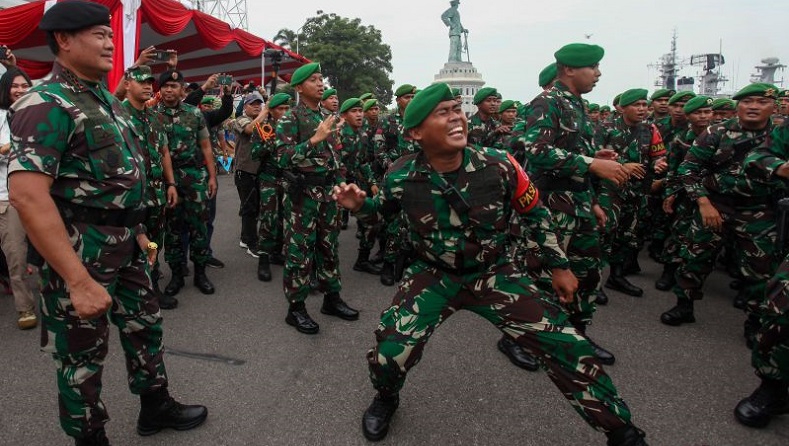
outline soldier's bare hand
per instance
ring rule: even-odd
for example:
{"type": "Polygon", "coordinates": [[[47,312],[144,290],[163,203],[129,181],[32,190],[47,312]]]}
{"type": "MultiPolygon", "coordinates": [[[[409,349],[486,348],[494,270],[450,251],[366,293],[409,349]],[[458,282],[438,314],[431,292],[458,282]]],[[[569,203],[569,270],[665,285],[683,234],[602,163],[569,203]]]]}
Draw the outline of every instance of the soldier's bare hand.
{"type": "Polygon", "coordinates": [[[364,191],[359,188],[356,184],[347,184],[343,182],[339,185],[333,188],[332,198],[343,207],[355,212],[361,208],[367,195],[364,191]]]}
{"type": "Polygon", "coordinates": [[[564,304],[569,304],[573,302],[575,298],[575,294],[578,288],[578,281],[575,275],[568,269],[552,269],[552,287],[557,294],[561,303],[564,304]]]}
{"type": "Polygon", "coordinates": [[[662,206],[663,210],[666,214],[673,214],[674,210],[673,211],[673,207],[676,197],[675,195],[672,195],[664,199],[662,206]]]}
{"type": "Polygon", "coordinates": [[[70,299],[79,317],[84,320],[94,319],[106,313],[112,304],[112,300],[106,289],[88,275],[85,279],[75,283],[67,284],[70,299]]]}
{"type": "Polygon", "coordinates": [[[510,126],[502,125],[495,129],[496,134],[497,133],[502,133],[504,134],[509,133],[511,132],[511,128],[510,126]]]}
{"type": "Polygon", "coordinates": [[[638,179],[642,179],[646,176],[646,171],[642,165],[638,163],[626,163],[622,165],[628,173],[629,177],[634,177],[638,179]]]}
{"type": "Polygon", "coordinates": [[[717,232],[722,229],[723,220],[719,212],[709,200],[707,200],[698,203],[703,225],[705,227],[717,232]]]}
{"type": "Polygon", "coordinates": [[[210,90],[214,88],[218,85],[218,81],[219,73],[218,73],[210,75],[203,85],[203,90],[206,91],[210,90]]]}
{"type": "Polygon", "coordinates": [[[594,214],[597,220],[597,225],[600,230],[604,230],[606,226],[607,220],[607,216],[602,208],[598,204],[594,204],[592,207],[593,214],[594,214]]]}
{"type": "Polygon", "coordinates": [[[133,65],[139,66],[144,65],[149,65],[155,61],[155,53],[156,49],[154,46],[150,46],[142,50],[138,58],[133,65]]]}
{"type": "Polygon", "coordinates": [[[326,140],[332,133],[335,129],[335,123],[337,119],[335,115],[330,115],[324,120],[319,125],[316,130],[312,138],[310,138],[310,142],[315,145],[326,140]]]}
{"type": "Polygon", "coordinates": [[[664,188],[665,180],[663,179],[659,180],[653,180],[650,189],[652,193],[654,193],[659,191],[664,188]]]}
{"type": "Polygon", "coordinates": [[[178,60],[178,55],[176,50],[172,49],[168,49],[170,55],[168,60],[167,63],[168,67],[172,70],[175,70],[177,66],[178,60]]]}
{"type": "Polygon", "coordinates": [[[217,190],[217,181],[215,177],[213,178],[209,178],[208,183],[208,198],[212,200],[215,195],[217,190]]]}
{"type": "Polygon", "coordinates": [[[378,194],[379,192],[379,187],[376,185],[372,185],[371,187],[371,191],[374,196],[378,194]]]}
{"type": "Polygon", "coordinates": [[[654,168],[654,172],[659,174],[664,172],[667,170],[668,166],[667,162],[665,158],[659,158],[655,163],[654,168]]]}
{"type": "Polygon", "coordinates": [[[0,63],[6,67],[6,68],[15,67],[17,66],[17,59],[9,47],[5,52],[0,59],[0,63]]]}
{"type": "Polygon", "coordinates": [[[597,158],[595,158],[590,165],[589,170],[595,175],[601,178],[609,180],[617,185],[621,185],[628,180],[629,174],[622,165],[615,161],[597,158]]]}
{"type": "Polygon", "coordinates": [[[166,192],[167,200],[167,204],[169,208],[173,208],[176,205],[178,197],[177,190],[175,187],[168,187],[166,192]]]}
{"type": "Polygon", "coordinates": [[[784,178],[789,178],[789,162],[784,162],[786,163],[781,164],[775,173],[777,175],[784,178]]]}
{"type": "Polygon", "coordinates": [[[600,149],[602,150],[598,150],[595,154],[595,158],[599,159],[615,161],[618,159],[618,153],[612,149],[600,149]]]}

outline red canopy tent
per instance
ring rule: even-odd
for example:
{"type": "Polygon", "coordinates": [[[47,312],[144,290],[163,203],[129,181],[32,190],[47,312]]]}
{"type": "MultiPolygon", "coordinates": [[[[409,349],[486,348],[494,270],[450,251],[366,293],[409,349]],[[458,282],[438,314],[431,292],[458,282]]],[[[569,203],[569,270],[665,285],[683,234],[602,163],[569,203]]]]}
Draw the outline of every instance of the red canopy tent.
{"type": "MultiPolygon", "coordinates": [[[[112,88],[121,78],[123,71],[135,61],[140,50],[152,45],[160,49],[173,49],[178,51],[178,69],[182,71],[187,81],[202,81],[211,74],[221,72],[232,74],[237,81],[244,83],[251,80],[261,85],[264,64],[270,71],[271,61],[262,55],[266,49],[282,50],[284,55],[279,73],[283,79],[288,80],[295,69],[310,61],[304,57],[240,29],[233,29],[226,23],[200,11],[189,9],[176,0],[90,0],[108,6],[112,15],[111,23],[114,33],[115,51],[113,71],[108,75],[108,85],[112,88]]],[[[58,0],[41,0],[0,11],[0,43],[9,46],[17,57],[19,65],[34,79],[42,78],[49,73],[54,58],[47,46],[45,34],[37,28],[46,9],[58,0]]],[[[270,81],[273,73],[267,71],[264,84],[270,81]]],[[[164,66],[155,67],[154,72],[164,71],[164,66]]]]}

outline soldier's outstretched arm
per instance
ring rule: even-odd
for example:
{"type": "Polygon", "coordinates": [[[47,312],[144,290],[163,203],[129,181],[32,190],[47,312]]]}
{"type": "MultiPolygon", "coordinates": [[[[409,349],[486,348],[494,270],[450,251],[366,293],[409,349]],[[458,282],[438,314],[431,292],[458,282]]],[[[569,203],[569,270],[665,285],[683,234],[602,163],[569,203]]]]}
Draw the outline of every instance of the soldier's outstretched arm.
{"type": "MultiPolygon", "coordinates": [[[[776,176],[781,180],[786,180],[789,176],[789,122],[775,128],[765,142],[746,157],[744,164],[745,169],[748,175],[760,180],[767,181],[776,180],[776,176]]],[[[776,186],[786,186],[786,181],[780,181],[776,186]]]]}
{"type": "Polygon", "coordinates": [[[15,171],[9,177],[9,194],[11,203],[18,212],[27,235],[37,250],[46,261],[64,280],[71,300],[80,318],[91,319],[99,316],[107,311],[112,303],[107,290],[92,278],[76,253],[69,239],[64,223],[50,194],[50,188],[55,180],[48,175],[37,172],[15,171]]]}

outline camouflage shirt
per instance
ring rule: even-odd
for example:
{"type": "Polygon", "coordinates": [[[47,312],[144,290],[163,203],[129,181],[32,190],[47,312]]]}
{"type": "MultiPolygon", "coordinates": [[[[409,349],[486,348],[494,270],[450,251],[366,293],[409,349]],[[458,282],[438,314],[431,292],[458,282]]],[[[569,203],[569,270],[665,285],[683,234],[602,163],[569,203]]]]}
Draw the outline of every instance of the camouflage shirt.
{"type": "Polygon", "coordinates": [[[675,194],[684,188],[678,176],[678,169],[697,136],[691,128],[684,134],[680,133],[676,134],[674,140],[670,142],[667,159],[667,170],[665,196],[667,197],[675,194]]]}
{"type": "Polygon", "coordinates": [[[654,176],[655,162],[666,155],[666,150],[658,130],[653,124],[641,123],[629,127],[622,117],[617,117],[609,128],[605,129],[601,139],[601,148],[608,148],[614,150],[619,156],[617,160],[621,163],[637,163],[643,166],[647,172],[645,179],[639,180],[631,177],[626,186],[619,189],[620,196],[642,195],[645,190],[645,180],[651,182],[654,176]]]}
{"type": "Polygon", "coordinates": [[[205,162],[199,142],[210,138],[209,131],[203,114],[197,107],[181,102],[176,107],[167,107],[163,102],[159,102],[155,110],[167,135],[173,168],[178,169],[182,167],[203,167],[205,162]]]}
{"type": "Polygon", "coordinates": [[[698,198],[707,196],[712,193],[738,197],[760,197],[765,198],[771,195],[773,191],[770,185],[746,174],[743,163],[746,157],[758,146],[763,144],[772,129],[771,121],[764,129],[754,131],[742,129],[738,119],[732,119],[713,126],[697,138],[678,169],[678,176],[690,199],[695,202],[698,198]]]}
{"type": "Polygon", "coordinates": [[[367,156],[371,163],[371,167],[376,178],[380,182],[385,171],[384,163],[376,155],[376,149],[382,145],[384,141],[383,132],[380,121],[373,125],[366,119],[365,119],[362,130],[367,136],[368,142],[367,150],[368,152],[367,156]]]}
{"type": "Polygon", "coordinates": [[[498,138],[496,130],[501,124],[491,116],[487,120],[483,120],[479,113],[475,113],[468,121],[468,144],[477,147],[493,147],[498,138]]]}
{"type": "Polygon", "coordinates": [[[277,122],[270,121],[254,129],[250,137],[251,151],[251,159],[259,163],[259,177],[269,182],[275,182],[280,176],[277,158],[277,140],[274,131],[277,122]]]}
{"type": "Polygon", "coordinates": [[[11,121],[12,151],[9,167],[9,176],[18,171],[38,172],[51,176],[54,180],[50,192],[53,197],[82,206],[103,209],[140,209],[145,207],[146,185],[145,162],[140,144],[140,135],[123,106],[103,85],[80,80],[71,72],[55,61],[51,79],[33,88],[12,106],[13,117],[11,121]]]}
{"type": "Polygon", "coordinates": [[[141,110],[136,109],[127,99],[122,104],[131,117],[131,121],[140,134],[140,143],[146,163],[146,175],[148,182],[146,206],[156,207],[166,205],[166,200],[164,182],[164,173],[162,165],[162,152],[168,145],[166,134],[152,109],[146,106],[141,110]]]}
{"type": "Polygon", "coordinates": [[[449,173],[437,173],[421,152],[400,158],[388,172],[381,192],[373,198],[367,198],[356,215],[365,222],[374,223],[402,211],[410,232],[410,239],[418,256],[429,263],[451,270],[475,270],[508,261],[507,254],[512,243],[523,243],[528,233],[537,239],[546,263],[551,268],[566,268],[568,263],[565,255],[558,245],[555,227],[548,210],[539,201],[538,195],[533,187],[519,188],[519,168],[501,151],[489,149],[476,149],[470,146],[464,150],[462,164],[457,171],[449,173]],[[466,210],[457,211],[443,192],[451,184],[467,206],[466,210]],[[511,230],[515,226],[523,231],[524,237],[513,237],[511,230]],[[514,211],[517,202],[528,208],[521,213],[514,211]],[[514,224],[515,217],[521,221],[514,224]]]}
{"type": "Polygon", "coordinates": [[[513,152],[524,151],[529,172],[539,187],[554,186],[551,190],[543,190],[543,199],[550,209],[585,218],[594,218],[591,209],[594,196],[590,186],[589,167],[594,159],[595,148],[593,144],[594,131],[587,120],[582,99],[572,93],[558,80],[550,91],[536,97],[530,104],[530,114],[527,118],[527,127],[513,137],[513,152]]]}
{"type": "Polygon", "coordinates": [[[403,118],[400,113],[394,112],[385,117],[381,124],[382,139],[377,140],[379,144],[376,150],[376,158],[380,159],[384,166],[384,170],[388,169],[397,159],[408,154],[416,153],[419,149],[418,144],[413,141],[406,133],[403,126],[403,118]]]}
{"type": "Polygon", "coordinates": [[[766,183],[782,189],[789,187],[789,180],[775,175],[778,168],[789,160],[789,121],[784,121],[784,123],[774,128],[764,143],[749,153],[744,162],[746,172],[753,180],[766,183]]]}
{"type": "Polygon", "coordinates": [[[369,156],[369,141],[366,133],[361,129],[355,130],[347,124],[342,127],[340,134],[341,147],[340,150],[342,163],[347,171],[347,175],[354,178],[358,181],[367,184],[376,184],[377,182],[371,168],[371,160],[369,156]]]}

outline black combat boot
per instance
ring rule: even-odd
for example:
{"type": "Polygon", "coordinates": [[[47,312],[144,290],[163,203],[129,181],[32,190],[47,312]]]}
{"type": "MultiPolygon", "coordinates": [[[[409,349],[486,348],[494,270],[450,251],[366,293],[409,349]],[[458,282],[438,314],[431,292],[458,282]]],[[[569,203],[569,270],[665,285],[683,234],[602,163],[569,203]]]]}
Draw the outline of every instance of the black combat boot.
{"type": "Polygon", "coordinates": [[[732,301],[732,305],[736,308],[741,310],[745,310],[747,306],[747,302],[748,298],[744,288],[740,288],[732,301]]]}
{"type": "Polygon", "coordinates": [[[324,300],[320,311],[324,314],[338,317],[345,320],[351,321],[358,320],[359,316],[359,312],[356,310],[348,306],[340,297],[339,292],[332,292],[324,295],[324,300]]]}
{"type": "Polygon", "coordinates": [[[272,275],[270,267],[269,255],[267,254],[261,253],[258,259],[257,277],[259,281],[268,282],[272,280],[272,275]]]}
{"type": "Polygon", "coordinates": [[[615,356],[610,352],[600,346],[587,335],[586,331],[587,325],[583,323],[573,323],[573,325],[587,340],[590,344],[593,350],[595,357],[599,360],[601,364],[606,365],[613,365],[615,362],[615,356]]]}
{"type": "Polygon", "coordinates": [[[378,393],[371,404],[364,413],[362,421],[363,433],[366,439],[370,441],[379,441],[386,437],[391,419],[395,413],[399,405],[399,394],[385,396],[378,393]]]}
{"type": "Polygon", "coordinates": [[[380,275],[382,270],[381,267],[374,264],[369,260],[370,250],[368,249],[359,249],[358,257],[353,267],[354,271],[366,272],[375,275],[380,275]]]}
{"type": "Polygon", "coordinates": [[[282,246],[277,247],[279,248],[274,249],[274,254],[270,254],[270,264],[277,265],[284,265],[285,263],[285,257],[282,253],[282,246]]]}
{"type": "Polygon", "coordinates": [[[521,368],[531,371],[535,371],[539,369],[539,364],[535,358],[524,349],[514,340],[509,335],[503,335],[497,345],[499,350],[504,353],[513,364],[521,368]]]}
{"type": "Polygon", "coordinates": [[[388,286],[393,286],[395,282],[394,275],[394,271],[395,265],[388,262],[384,262],[381,270],[380,277],[380,281],[383,285],[388,286]]]}
{"type": "Polygon", "coordinates": [[[200,405],[184,405],[174,400],[164,388],[151,393],[141,395],[141,408],[138,419],[137,428],[138,434],[142,436],[152,435],[166,428],[171,428],[179,431],[192,429],[203,423],[207,417],[207,407],[200,405]]]}
{"type": "Polygon", "coordinates": [[[288,325],[294,326],[299,332],[307,334],[317,334],[319,331],[319,326],[309,315],[306,309],[304,302],[298,302],[290,304],[285,321],[288,325]]]}
{"type": "Polygon", "coordinates": [[[735,418],[741,423],[750,427],[761,428],[767,426],[774,415],[789,413],[789,396],[787,392],[789,385],[786,381],[780,381],[762,378],[762,383],[750,396],[740,401],[734,410],[735,418]]]}
{"type": "Polygon", "coordinates": [[[384,249],[380,248],[379,248],[377,252],[371,257],[370,262],[376,265],[379,265],[383,263],[384,259],[384,249]]]}
{"type": "Polygon", "coordinates": [[[606,306],[609,302],[609,298],[607,294],[605,292],[603,288],[599,288],[596,292],[596,296],[595,301],[596,304],[606,306]]]}
{"type": "Polygon", "coordinates": [[[194,279],[193,283],[202,293],[207,295],[215,293],[215,288],[208,278],[205,272],[205,265],[201,265],[195,264],[195,269],[194,279]]]}
{"type": "Polygon", "coordinates": [[[608,440],[607,442],[607,446],[648,446],[644,439],[646,433],[632,425],[627,425],[623,427],[607,433],[608,440]]]}
{"type": "Polygon", "coordinates": [[[643,294],[643,290],[629,282],[629,281],[625,276],[623,272],[623,266],[619,264],[612,264],[610,273],[605,285],[606,287],[634,297],[641,297],[643,294]]]}
{"type": "Polygon", "coordinates": [[[640,273],[642,270],[639,264],[638,257],[638,252],[633,252],[632,254],[628,255],[622,267],[623,275],[634,275],[640,273]]]}
{"type": "Polygon", "coordinates": [[[183,275],[183,266],[171,264],[170,266],[171,272],[171,277],[170,281],[165,288],[164,294],[171,297],[176,295],[185,285],[183,275]]]}
{"type": "Polygon", "coordinates": [[[676,283],[675,273],[678,267],[678,263],[666,263],[663,268],[663,271],[660,277],[655,283],[655,288],[662,291],[667,291],[671,290],[676,283]]]}
{"type": "Polygon", "coordinates": [[[662,263],[660,258],[664,250],[665,244],[665,239],[656,239],[654,237],[648,247],[649,256],[658,263],[662,263]]]}
{"type": "Polygon", "coordinates": [[[96,431],[92,432],[89,436],[81,438],[75,438],[75,446],[110,446],[110,442],[106,436],[105,430],[103,428],[96,431]]]}
{"type": "Polygon", "coordinates": [[[694,305],[692,300],[683,298],[678,298],[677,303],[675,306],[661,315],[661,323],[672,326],[678,326],[684,323],[692,323],[696,322],[694,314],[694,305]]]}

